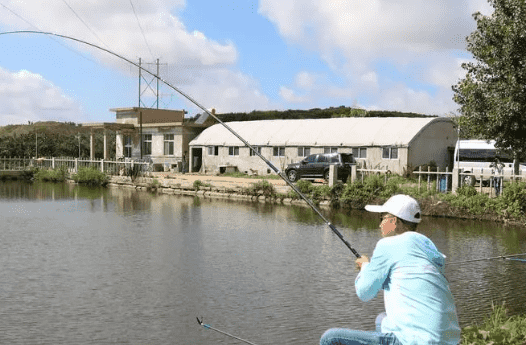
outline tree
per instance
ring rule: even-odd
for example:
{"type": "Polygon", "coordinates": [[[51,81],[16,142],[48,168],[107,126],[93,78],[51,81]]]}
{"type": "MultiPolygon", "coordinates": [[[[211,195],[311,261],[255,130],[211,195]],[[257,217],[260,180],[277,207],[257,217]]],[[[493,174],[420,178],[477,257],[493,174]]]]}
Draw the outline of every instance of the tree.
{"type": "Polygon", "coordinates": [[[477,23],[477,29],[467,37],[467,50],[473,54],[474,62],[465,63],[461,66],[466,70],[466,77],[453,87],[455,102],[460,105],[459,125],[471,137],[496,140],[496,147],[502,150],[514,152],[515,158],[524,157],[526,146],[526,0],[488,0],[494,9],[493,15],[485,16],[478,12],[473,15],[477,23]]]}

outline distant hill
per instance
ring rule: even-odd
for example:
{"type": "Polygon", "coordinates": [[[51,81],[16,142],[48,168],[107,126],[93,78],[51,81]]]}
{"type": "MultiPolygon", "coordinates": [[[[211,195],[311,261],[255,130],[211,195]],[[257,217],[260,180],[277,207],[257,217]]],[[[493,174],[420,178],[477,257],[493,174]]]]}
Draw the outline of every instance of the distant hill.
{"type": "Polygon", "coordinates": [[[306,110],[290,110],[280,111],[276,110],[264,111],[253,111],[249,113],[225,113],[216,115],[224,122],[235,121],[273,120],[276,119],[304,119],[323,118],[346,117],[438,117],[436,116],[425,115],[413,113],[390,111],[384,111],[376,110],[368,111],[361,109],[342,106],[340,107],[332,107],[323,109],[317,108],[306,110]]]}
{"type": "Polygon", "coordinates": [[[71,134],[75,135],[80,132],[84,132],[89,131],[89,128],[85,128],[72,122],[63,123],[65,122],[45,121],[47,122],[36,122],[27,124],[0,126],[0,138],[8,136],[24,135],[28,134],[32,134],[36,132],[41,133],[53,133],[71,135],[71,134]]]}

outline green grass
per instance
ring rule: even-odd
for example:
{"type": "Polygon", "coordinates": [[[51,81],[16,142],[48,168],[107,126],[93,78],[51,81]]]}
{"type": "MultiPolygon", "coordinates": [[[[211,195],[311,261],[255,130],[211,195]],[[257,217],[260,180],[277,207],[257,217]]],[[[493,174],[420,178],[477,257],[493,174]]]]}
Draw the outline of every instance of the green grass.
{"type": "Polygon", "coordinates": [[[482,324],[469,326],[462,329],[461,341],[460,345],[484,345],[490,344],[497,345],[522,345],[526,344],[526,316],[519,316],[507,317],[505,306],[492,306],[493,310],[491,316],[490,314],[482,324]]]}

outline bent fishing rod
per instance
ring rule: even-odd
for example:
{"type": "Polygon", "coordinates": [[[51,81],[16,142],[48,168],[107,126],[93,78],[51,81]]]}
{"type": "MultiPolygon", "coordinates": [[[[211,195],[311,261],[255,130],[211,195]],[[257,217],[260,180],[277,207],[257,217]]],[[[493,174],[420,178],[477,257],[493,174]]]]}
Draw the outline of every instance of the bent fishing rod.
{"type": "Polygon", "coordinates": [[[39,34],[58,37],[70,40],[90,46],[106,52],[131,64],[155,78],[175,91],[192,103],[214,119],[238,139],[256,155],[261,159],[295,191],[311,208],[340,239],[351,251],[358,259],[361,256],[342,235],[339,231],[321,212],[312,201],[303,194],[296,185],[291,182],[282,171],[276,167],[250,144],[235,131],[210,111],[187,94],[158,75],[125,57],[110,50],[80,39],[55,33],[31,30],[18,30],[20,31],[0,32],[0,35],[19,34],[39,34]]]}

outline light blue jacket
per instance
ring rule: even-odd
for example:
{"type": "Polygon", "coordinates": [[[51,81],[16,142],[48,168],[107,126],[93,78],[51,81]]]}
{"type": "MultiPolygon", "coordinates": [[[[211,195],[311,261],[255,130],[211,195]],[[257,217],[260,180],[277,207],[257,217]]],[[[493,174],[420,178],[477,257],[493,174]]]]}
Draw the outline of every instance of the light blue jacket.
{"type": "Polygon", "coordinates": [[[438,251],[432,241],[425,236],[415,232],[409,231],[402,234],[381,239],[377,244],[373,253],[370,263],[364,265],[355,280],[355,286],[358,297],[363,301],[368,301],[375,297],[382,288],[384,292],[384,300],[387,317],[382,321],[382,333],[394,333],[404,345],[421,344],[458,344],[460,340],[460,330],[453,297],[449,288],[449,284],[443,273],[444,261],[445,256],[438,251]]]}

